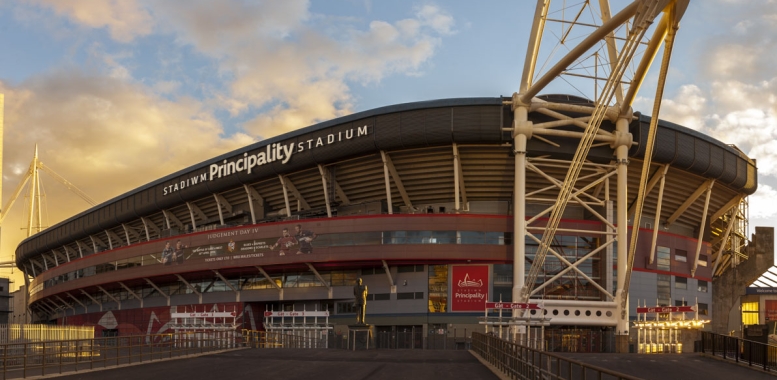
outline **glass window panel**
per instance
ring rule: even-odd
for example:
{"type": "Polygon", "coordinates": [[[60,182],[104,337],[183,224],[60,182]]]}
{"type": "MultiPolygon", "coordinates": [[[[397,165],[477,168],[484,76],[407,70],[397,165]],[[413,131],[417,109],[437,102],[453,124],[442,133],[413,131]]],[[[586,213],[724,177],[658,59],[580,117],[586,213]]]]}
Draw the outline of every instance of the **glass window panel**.
{"type": "Polygon", "coordinates": [[[477,231],[459,231],[459,240],[458,238],[460,244],[485,244],[485,233],[477,231]]]}
{"type": "Polygon", "coordinates": [[[671,265],[670,258],[671,248],[663,247],[658,246],[657,249],[657,269],[659,270],[670,271],[671,265]]]}
{"type": "Polygon", "coordinates": [[[429,283],[428,294],[428,310],[432,313],[445,313],[447,310],[448,288],[448,265],[429,265],[428,268],[429,283]]]}
{"type": "MultiPolygon", "coordinates": [[[[378,231],[374,232],[366,232],[354,233],[352,239],[353,237],[353,245],[377,245],[381,244],[382,238],[382,233],[378,231]]],[[[322,234],[318,236],[323,236],[322,234]]]]}
{"type": "Polygon", "coordinates": [[[437,244],[456,244],[456,231],[432,231],[432,238],[435,239],[437,244]]]}
{"type": "Polygon", "coordinates": [[[675,288],[680,289],[687,289],[687,278],[683,277],[675,276],[675,288]]]}
{"type": "Polygon", "coordinates": [[[679,262],[687,262],[687,251],[678,249],[675,252],[675,260],[679,262]]]}
{"type": "Polygon", "coordinates": [[[504,233],[500,232],[486,232],[485,235],[485,243],[487,244],[500,245],[504,245],[504,233]]]}
{"type": "Polygon", "coordinates": [[[702,280],[698,280],[698,284],[697,291],[706,293],[708,290],[708,285],[707,281],[702,280]]]}

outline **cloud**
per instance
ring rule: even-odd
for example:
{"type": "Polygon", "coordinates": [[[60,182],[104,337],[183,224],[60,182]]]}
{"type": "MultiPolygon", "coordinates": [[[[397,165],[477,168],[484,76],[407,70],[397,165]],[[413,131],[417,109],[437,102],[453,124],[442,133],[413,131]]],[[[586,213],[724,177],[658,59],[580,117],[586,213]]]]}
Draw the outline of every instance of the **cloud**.
{"type": "MultiPolygon", "coordinates": [[[[763,1],[759,3],[718,0],[713,13],[707,8],[702,9],[708,17],[703,26],[710,29],[694,31],[700,36],[694,40],[694,45],[700,47],[700,54],[687,68],[694,74],[689,77],[695,84],[684,84],[663,100],[661,114],[662,118],[705,133],[725,143],[735,145],[757,161],[761,185],[773,191],[766,183],[774,181],[777,173],[777,75],[772,68],[777,56],[777,10],[774,6],[764,6],[763,1]]],[[[769,4],[776,5],[775,1],[769,0],[769,4]]],[[[638,104],[647,103],[642,98],[638,104]]],[[[693,33],[686,30],[680,32],[693,33]]],[[[685,62],[677,62],[682,66],[685,62]]]]}
{"type": "MultiPolygon", "coordinates": [[[[93,74],[70,67],[28,81],[14,87],[0,84],[0,93],[6,94],[5,137],[7,141],[4,160],[8,167],[27,167],[35,144],[39,144],[41,160],[98,200],[105,200],[135,187],[205,159],[251,143],[253,139],[244,134],[224,136],[222,127],[209,110],[196,100],[184,98],[174,102],[156,96],[151,89],[113,77],[93,74]]],[[[6,177],[12,184],[19,181],[6,172],[6,177]]]]}
{"type": "Polygon", "coordinates": [[[749,211],[751,219],[770,219],[777,216],[777,202],[774,201],[777,199],[777,190],[766,184],[760,184],[757,192],[749,197],[749,211]]]}
{"type": "Polygon", "coordinates": [[[369,22],[366,29],[358,27],[358,19],[332,24],[328,16],[310,14],[308,1],[263,2],[258,6],[235,1],[219,3],[219,17],[212,18],[212,3],[199,1],[183,9],[164,6],[156,8],[157,16],[165,18],[167,26],[182,42],[215,59],[222,74],[230,77],[225,89],[216,96],[220,104],[235,115],[260,108],[269,109],[241,125],[250,134],[263,139],[318,122],[351,113],[354,101],[350,88],[351,83],[366,85],[378,82],[388,75],[397,73],[412,74],[418,71],[431,57],[441,42],[440,37],[453,33],[454,19],[437,7],[427,6],[418,9],[413,17],[391,22],[375,20],[369,22]]]}
{"type": "MultiPolygon", "coordinates": [[[[438,6],[426,5],[414,9],[409,17],[392,22],[381,20],[365,20],[311,13],[309,0],[248,2],[239,0],[212,1],[200,0],[187,1],[185,8],[174,2],[126,1],[115,0],[101,3],[93,9],[88,0],[69,0],[61,3],[53,0],[27,0],[41,7],[48,7],[56,13],[84,26],[95,28],[109,27],[114,40],[125,42],[154,30],[174,37],[180,47],[192,48],[195,52],[208,58],[218,74],[218,81],[205,91],[212,99],[212,104],[245,121],[241,127],[252,136],[266,138],[352,112],[354,101],[350,87],[354,85],[372,85],[393,74],[417,75],[434,54],[443,37],[455,33],[455,19],[438,6]],[[119,11],[127,11],[127,18],[119,17],[119,11]]],[[[114,77],[131,80],[132,72],[117,58],[104,62],[114,77]]],[[[175,90],[173,83],[160,82],[157,90],[161,93],[175,90]]]]}
{"type": "Polygon", "coordinates": [[[134,0],[107,0],[103,1],[81,0],[25,0],[30,4],[47,9],[51,9],[58,15],[68,18],[71,22],[92,28],[108,28],[112,39],[123,42],[131,42],[135,37],[148,35],[152,31],[153,21],[150,12],[134,0]]]}

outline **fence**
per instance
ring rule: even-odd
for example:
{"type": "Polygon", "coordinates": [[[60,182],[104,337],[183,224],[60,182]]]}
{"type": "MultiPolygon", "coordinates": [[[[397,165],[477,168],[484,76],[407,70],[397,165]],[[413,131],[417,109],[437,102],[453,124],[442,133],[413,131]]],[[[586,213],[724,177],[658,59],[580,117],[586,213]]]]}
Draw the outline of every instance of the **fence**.
{"type": "Polygon", "coordinates": [[[244,329],[242,333],[245,346],[251,348],[327,348],[327,343],[325,339],[318,337],[305,336],[286,333],[264,331],[248,330],[244,329]]]}
{"type": "Polygon", "coordinates": [[[0,367],[2,379],[13,378],[25,378],[31,376],[41,376],[123,365],[226,350],[243,346],[242,338],[234,337],[228,339],[200,334],[181,332],[182,333],[65,340],[0,344],[0,367]]]}
{"type": "Polygon", "coordinates": [[[717,334],[706,332],[702,332],[701,348],[702,352],[740,363],[747,364],[752,367],[758,367],[766,371],[773,371],[777,366],[777,346],[743,339],[736,337],[717,334]]]}
{"type": "Polygon", "coordinates": [[[63,326],[36,324],[8,324],[6,325],[0,325],[0,344],[19,342],[37,342],[44,341],[65,340],[88,339],[94,338],[94,327],[88,326],[63,326]]]}
{"type": "Polygon", "coordinates": [[[512,379],[589,379],[616,379],[637,380],[638,378],[623,374],[603,368],[594,366],[547,352],[540,351],[503,340],[497,337],[480,333],[472,333],[472,350],[483,359],[512,379]]]}

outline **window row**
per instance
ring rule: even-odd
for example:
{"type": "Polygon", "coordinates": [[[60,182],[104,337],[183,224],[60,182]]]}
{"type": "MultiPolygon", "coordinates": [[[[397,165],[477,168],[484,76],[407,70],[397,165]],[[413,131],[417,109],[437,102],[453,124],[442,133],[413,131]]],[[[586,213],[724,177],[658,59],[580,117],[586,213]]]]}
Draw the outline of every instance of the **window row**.
{"type": "MultiPolygon", "coordinates": [[[[76,279],[130,268],[153,265],[185,265],[188,261],[201,260],[219,261],[254,257],[266,257],[270,255],[303,254],[313,253],[313,249],[342,246],[361,245],[426,244],[476,244],[503,245],[512,243],[511,234],[502,232],[462,231],[387,231],[328,234],[317,235],[307,230],[301,231],[310,235],[292,235],[285,228],[284,236],[278,239],[260,239],[192,247],[186,246],[184,236],[174,244],[169,244],[159,253],[146,254],[121,260],[100,264],[71,272],[46,280],[43,285],[32,288],[32,294],[49,287],[76,279]]],[[[424,270],[423,265],[419,268],[410,266],[398,268],[401,271],[416,272],[424,270]]]]}

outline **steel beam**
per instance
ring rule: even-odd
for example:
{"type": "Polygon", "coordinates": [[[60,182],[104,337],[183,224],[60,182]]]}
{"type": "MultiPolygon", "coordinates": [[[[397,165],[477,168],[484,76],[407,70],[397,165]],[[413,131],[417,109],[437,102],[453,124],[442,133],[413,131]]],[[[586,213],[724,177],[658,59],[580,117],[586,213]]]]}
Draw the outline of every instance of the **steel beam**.
{"type": "Polygon", "coordinates": [[[87,313],[88,311],[88,307],[74,296],[69,292],[65,292],[65,294],[66,294],[77,303],[79,304],[83,307],[85,311],[83,312],[87,313]]]}
{"type": "Polygon", "coordinates": [[[320,174],[322,182],[325,204],[327,212],[327,217],[330,218],[332,217],[331,207],[329,198],[329,194],[326,176],[327,176],[327,172],[323,165],[319,164],[318,163],[318,167],[320,174]]]}
{"type": "Polygon", "coordinates": [[[667,220],[666,226],[669,226],[681,216],[699,197],[703,193],[709,188],[714,180],[708,180],[703,183],[684,201],[682,205],[678,207],[674,213],[667,220]]]}
{"type": "Polygon", "coordinates": [[[216,270],[211,270],[236,294],[236,301],[234,302],[240,302],[240,290],[234,287],[220,272],[216,270]]]}
{"type": "Polygon", "coordinates": [[[108,292],[102,287],[98,285],[97,288],[100,290],[116,303],[117,305],[118,310],[121,310],[121,302],[117,299],[110,293],[108,292]]]}
{"type": "Polygon", "coordinates": [[[175,274],[176,277],[187,286],[187,288],[191,290],[194,293],[198,295],[199,299],[199,303],[202,304],[202,293],[200,292],[187,281],[179,274],[175,274]]]}
{"type": "Polygon", "coordinates": [[[286,208],[286,211],[287,217],[291,217],[291,211],[289,199],[288,194],[287,184],[285,176],[279,174],[279,179],[282,185],[282,189],[286,208]]]}
{"type": "Polygon", "coordinates": [[[284,289],[275,282],[272,278],[263,268],[259,266],[255,266],[259,271],[279,292],[278,300],[280,301],[284,300],[284,289]]]}
{"type": "Polygon", "coordinates": [[[220,198],[219,195],[214,193],[213,195],[215,200],[218,212],[220,224],[222,227],[225,223],[224,222],[223,212],[221,206],[220,198]]]}
{"type": "Polygon", "coordinates": [[[307,262],[306,263],[308,267],[314,274],[321,283],[327,288],[328,294],[328,298],[331,299],[333,298],[333,289],[330,284],[325,281],[324,279],[311,263],[307,262]]]}
{"type": "Polygon", "coordinates": [[[264,200],[255,189],[251,186],[244,184],[244,188],[246,192],[248,198],[249,206],[250,211],[252,220],[252,224],[256,224],[257,220],[253,201],[257,201],[263,204],[264,200]]]}
{"type": "Polygon", "coordinates": [[[295,198],[298,202],[298,211],[305,209],[305,210],[310,209],[310,207],[306,200],[303,197],[291,180],[287,176],[283,177],[286,179],[285,183],[289,191],[293,194],[295,198]]]}
{"type": "Polygon", "coordinates": [[[732,208],[737,207],[744,197],[744,196],[740,194],[734,197],[710,217],[710,222],[712,223],[719,219],[722,215],[730,211],[732,208]]]}
{"type": "Polygon", "coordinates": [[[691,277],[695,277],[695,273],[697,269],[704,234],[707,223],[707,216],[709,207],[709,203],[712,191],[714,184],[714,180],[710,180],[706,193],[705,202],[699,229],[699,234],[697,239],[697,243],[694,262],[691,271],[691,277]]]}
{"type": "Polygon", "coordinates": [[[149,279],[148,278],[144,278],[145,281],[150,285],[161,295],[166,298],[167,304],[167,306],[170,306],[170,295],[166,294],[165,292],[149,279]]]}
{"type": "Polygon", "coordinates": [[[140,307],[143,308],[143,298],[137,294],[130,288],[122,282],[120,281],[116,282],[121,286],[134,298],[140,301],[140,307]]]}
{"type": "Polygon", "coordinates": [[[99,306],[101,313],[103,310],[103,308],[102,303],[97,300],[84,290],[83,289],[79,289],[81,292],[83,294],[93,302],[99,306]]]}
{"type": "Polygon", "coordinates": [[[668,165],[664,165],[661,176],[660,181],[659,191],[657,205],[654,218],[651,246],[649,264],[651,264],[654,262],[657,239],[658,230],[660,223],[660,219],[662,207],[663,197],[665,185],[665,176],[668,170],[668,165]]]}
{"type": "Polygon", "coordinates": [[[381,260],[382,264],[382,266],[385,272],[388,279],[391,291],[391,293],[396,293],[396,283],[391,274],[391,272],[386,260],[381,260]]]}

